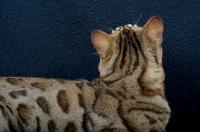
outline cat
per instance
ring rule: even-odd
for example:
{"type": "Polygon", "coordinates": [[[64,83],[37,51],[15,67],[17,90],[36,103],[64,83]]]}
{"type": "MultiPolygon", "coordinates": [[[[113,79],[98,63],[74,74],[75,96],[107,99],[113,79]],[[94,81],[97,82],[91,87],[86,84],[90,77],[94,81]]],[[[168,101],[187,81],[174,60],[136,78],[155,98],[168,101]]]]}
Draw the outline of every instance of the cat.
{"type": "Polygon", "coordinates": [[[93,45],[100,57],[99,69],[100,77],[90,82],[86,80],[69,80],[54,78],[15,77],[0,77],[0,132],[59,132],[104,132],[164,132],[170,117],[170,108],[164,92],[164,82],[165,76],[162,64],[162,45],[163,23],[161,17],[155,16],[148,21],[144,27],[129,24],[124,26],[117,27],[111,34],[107,34],[99,30],[92,31],[91,38],[93,45]]]}

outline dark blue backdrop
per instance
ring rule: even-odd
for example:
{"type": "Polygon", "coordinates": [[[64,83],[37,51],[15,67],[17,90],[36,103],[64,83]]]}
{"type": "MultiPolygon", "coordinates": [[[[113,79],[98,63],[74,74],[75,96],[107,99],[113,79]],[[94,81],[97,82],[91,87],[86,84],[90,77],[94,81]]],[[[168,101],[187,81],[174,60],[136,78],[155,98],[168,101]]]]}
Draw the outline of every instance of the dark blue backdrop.
{"type": "Polygon", "coordinates": [[[99,76],[98,69],[99,58],[91,43],[90,36],[92,29],[100,29],[109,33],[109,28],[112,28],[129,23],[135,24],[140,15],[142,14],[141,19],[136,23],[142,27],[151,16],[158,15],[163,18],[165,27],[163,43],[163,63],[166,74],[166,94],[172,109],[172,115],[167,130],[170,132],[176,128],[188,128],[193,126],[200,127],[200,38],[199,34],[200,30],[200,0],[194,0],[192,1],[186,0],[99,0],[13,0],[0,0],[0,76],[27,76],[56,77],[70,79],[85,78],[89,80],[99,76]]]}

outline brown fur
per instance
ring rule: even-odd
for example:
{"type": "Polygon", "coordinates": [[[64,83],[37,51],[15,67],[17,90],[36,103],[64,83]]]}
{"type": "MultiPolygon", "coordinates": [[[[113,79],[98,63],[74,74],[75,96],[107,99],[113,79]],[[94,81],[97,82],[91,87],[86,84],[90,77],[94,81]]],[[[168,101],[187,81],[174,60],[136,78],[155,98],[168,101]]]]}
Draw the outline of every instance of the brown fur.
{"type": "Polygon", "coordinates": [[[170,115],[170,109],[164,93],[164,71],[162,67],[162,48],[161,44],[162,40],[163,26],[162,20],[158,17],[152,17],[143,28],[135,26],[129,24],[124,26],[119,27],[109,35],[99,30],[92,31],[92,40],[93,44],[100,56],[99,70],[101,77],[90,82],[83,80],[78,80],[70,81],[62,79],[52,79],[24,77],[0,77],[0,131],[21,131],[28,132],[32,131],[43,132],[88,132],[86,131],[95,132],[163,132],[168,122],[170,115]]]}

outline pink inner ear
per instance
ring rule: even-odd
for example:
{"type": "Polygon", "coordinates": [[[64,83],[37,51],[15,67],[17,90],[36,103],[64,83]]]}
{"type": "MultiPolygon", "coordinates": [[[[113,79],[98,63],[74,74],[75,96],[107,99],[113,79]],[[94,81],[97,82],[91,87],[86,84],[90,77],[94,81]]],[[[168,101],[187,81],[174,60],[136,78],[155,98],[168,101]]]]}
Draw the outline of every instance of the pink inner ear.
{"type": "Polygon", "coordinates": [[[161,18],[156,16],[154,18],[153,16],[150,20],[150,22],[151,26],[156,27],[163,28],[163,23],[161,18]]]}
{"type": "Polygon", "coordinates": [[[157,37],[161,37],[163,32],[163,23],[161,19],[162,18],[156,17],[155,16],[152,20],[151,24],[154,30],[156,30],[156,35],[157,37]]]}
{"type": "Polygon", "coordinates": [[[150,37],[155,40],[155,39],[157,40],[162,38],[163,30],[164,26],[163,28],[163,23],[161,18],[157,16],[153,16],[155,17],[152,17],[144,27],[143,29],[148,35],[150,37]]]}
{"type": "Polygon", "coordinates": [[[96,49],[98,53],[103,54],[105,54],[109,47],[109,41],[111,36],[110,36],[107,34],[99,30],[94,30],[93,32],[92,30],[91,38],[94,48],[96,49]]]}

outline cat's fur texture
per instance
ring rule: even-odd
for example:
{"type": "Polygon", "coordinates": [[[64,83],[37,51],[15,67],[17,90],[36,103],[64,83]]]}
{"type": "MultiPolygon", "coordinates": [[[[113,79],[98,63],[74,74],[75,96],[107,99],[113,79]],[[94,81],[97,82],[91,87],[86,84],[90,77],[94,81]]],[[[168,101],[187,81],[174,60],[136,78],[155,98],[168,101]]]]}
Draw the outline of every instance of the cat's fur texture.
{"type": "Polygon", "coordinates": [[[95,79],[91,82],[84,80],[79,80],[71,81],[60,79],[54,79],[19,77],[0,77],[0,132],[7,132],[11,131],[22,132],[31,132],[35,131],[40,132],[89,132],[111,132],[164,132],[170,116],[170,109],[164,93],[164,80],[165,76],[162,66],[162,46],[161,46],[163,30],[163,24],[161,18],[155,16],[150,19],[144,27],[133,26],[129,24],[124,26],[119,27],[109,35],[99,30],[93,30],[91,37],[94,46],[100,56],[100,61],[99,65],[100,79],[95,79]]]}

